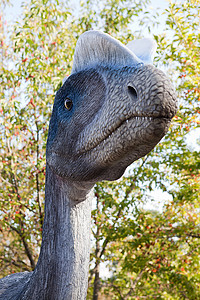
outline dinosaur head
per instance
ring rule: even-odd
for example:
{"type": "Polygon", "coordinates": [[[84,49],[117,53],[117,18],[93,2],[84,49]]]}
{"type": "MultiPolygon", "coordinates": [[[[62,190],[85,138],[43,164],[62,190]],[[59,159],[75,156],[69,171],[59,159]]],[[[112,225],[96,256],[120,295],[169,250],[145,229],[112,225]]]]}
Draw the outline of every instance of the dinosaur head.
{"type": "Polygon", "coordinates": [[[136,42],[126,47],[108,35],[97,31],[90,31],[85,33],[79,38],[75,51],[72,73],[67,79],[56,95],[49,130],[47,146],[47,163],[54,172],[60,176],[73,181],[88,181],[95,182],[101,180],[114,180],[120,177],[131,163],[150,152],[166,133],[171,121],[177,110],[177,104],[173,86],[164,73],[148,63],[152,57],[156,46],[151,41],[142,41],[143,45],[148,45],[148,50],[136,42]],[[136,53],[140,47],[140,54],[136,53]]]}

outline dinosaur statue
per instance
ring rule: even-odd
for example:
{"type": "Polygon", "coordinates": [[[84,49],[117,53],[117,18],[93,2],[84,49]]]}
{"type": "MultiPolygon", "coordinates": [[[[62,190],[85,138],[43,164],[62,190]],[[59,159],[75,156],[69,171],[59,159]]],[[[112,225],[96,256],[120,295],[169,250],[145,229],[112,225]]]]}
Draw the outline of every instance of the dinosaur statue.
{"type": "Polygon", "coordinates": [[[10,275],[0,280],[0,300],[81,300],[86,298],[90,247],[91,190],[95,183],[102,180],[115,180],[121,177],[127,167],[133,162],[150,152],[166,133],[169,127],[171,119],[177,111],[177,104],[174,89],[164,73],[150,64],[153,58],[156,46],[154,42],[147,39],[131,42],[127,47],[112,37],[99,31],[88,31],[81,35],[76,45],[72,73],[66,80],[56,94],[49,130],[46,153],[47,158],[45,200],[45,216],[41,249],[37,266],[33,272],[26,272],[10,275]]]}

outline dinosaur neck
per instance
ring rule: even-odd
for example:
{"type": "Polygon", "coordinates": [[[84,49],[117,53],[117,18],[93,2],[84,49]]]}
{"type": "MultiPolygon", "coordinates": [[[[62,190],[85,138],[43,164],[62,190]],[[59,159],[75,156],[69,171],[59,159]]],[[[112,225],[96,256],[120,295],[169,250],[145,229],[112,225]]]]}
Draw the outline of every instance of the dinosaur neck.
{"type": "MultiPolygon", "coordinates": [[[[43,236],[40,256],[35,270],[30,280],[28,288],[26,291],[27,299],[53,300],[68,299],[80,300],[86,298],[87,290],[90,244],[90,230],[91,208],[91,198],[89,194],[91,187],[70,186],[69,182],[65,182],[57,176],[47,167],[45,198],[45,217],[43,229],[43,236]],[[83,201],[79,202],[81,198],[83,201]]],[[[26,300],[26,297],[21,298],[26,300]]]]}

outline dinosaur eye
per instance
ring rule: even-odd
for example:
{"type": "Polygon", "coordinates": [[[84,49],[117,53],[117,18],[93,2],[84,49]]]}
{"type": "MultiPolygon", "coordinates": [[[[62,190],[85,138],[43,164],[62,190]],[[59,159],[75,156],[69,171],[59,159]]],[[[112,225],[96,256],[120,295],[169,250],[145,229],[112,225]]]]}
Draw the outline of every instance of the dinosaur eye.
{"type": "Polygon", "coordinates": [[[71,99],[67,98],[66,99],[64,103],[66,109],[69,110],[72,108],[73,104],[71,99]]]}

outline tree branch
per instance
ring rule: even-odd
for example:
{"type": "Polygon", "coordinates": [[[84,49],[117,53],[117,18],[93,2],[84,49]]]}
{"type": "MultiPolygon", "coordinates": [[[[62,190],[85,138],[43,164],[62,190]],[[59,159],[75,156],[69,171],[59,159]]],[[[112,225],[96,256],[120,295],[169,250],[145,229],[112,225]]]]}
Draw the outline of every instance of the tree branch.
{"type": "Polygon", "coordinates": [[[10,224],[10,228],[16,232],[17,232],[17,233],[20,237],[24,246],[25,250],[25,252],[30,262],[32,270],[34,270],[36,265],[35,266],[35,262],[32,255],[31,250],[30,250],[27,242],[25,238],[23,233],[18,229],[11,225],[10,224]]]}
{"type": "Polygon", "coordinates": [[[132,293],[135,289],[138,282],[141,278],[146,269],[146,265],[140,272],[137,276],[135,280],[133,282],[131,278],[130,280],[131,284],[131,287],[129,291],[124,298],[124,300],[126,300],[132,293]]]}

